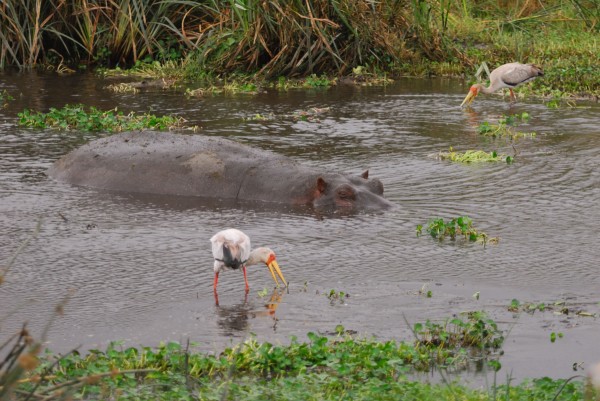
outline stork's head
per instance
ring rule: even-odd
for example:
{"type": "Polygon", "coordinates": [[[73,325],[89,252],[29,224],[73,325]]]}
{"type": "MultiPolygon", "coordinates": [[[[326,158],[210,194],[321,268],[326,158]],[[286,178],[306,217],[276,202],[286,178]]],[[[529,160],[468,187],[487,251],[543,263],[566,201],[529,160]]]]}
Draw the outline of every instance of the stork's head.
{"type": "Polygon", "coordinates": [[[248,261],[248,265],[251,265],[260,262],[264,263],[268,268],[275,282],[279,287],[279,283],[275,274],[276,273],[281,279],[286,288],[288,284],[284,277],[276,260],[275,252],[269,248],[263,247],[254,249],[251,253],[248,261]]]}
{"type": "Polygon", "coordinates": [[[470,105],[475,98],[478,94],[481,87],[481,85],[477,84],[473,84],[470,88],[469,92],[461,104],[461,107],[466,104],[467,106],[470,105]]]}

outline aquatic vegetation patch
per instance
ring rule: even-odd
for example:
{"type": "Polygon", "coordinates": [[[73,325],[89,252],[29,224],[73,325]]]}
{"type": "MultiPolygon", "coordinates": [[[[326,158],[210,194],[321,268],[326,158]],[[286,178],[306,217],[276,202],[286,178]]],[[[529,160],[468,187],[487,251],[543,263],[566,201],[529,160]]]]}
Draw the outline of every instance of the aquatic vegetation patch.
{"type": "Polygon", "coordinates": [[[512,299],[510,303],[507,307],[508,311],[518,313],[523,312],[533,314],[536,312],[551,312],[556,315],[574,315],[584,317],[597,317],[598,314],[585,309],[582,305],[570,305],[564,300],[560,300],[552,302],[522,302],[517,299],[512,299]]]}
{"type": "Polygon", "coordinates": [[[62,109],[52,108],[46,113],[32,111],[27,109],[18,114],[19,118],[19,125],[36,128],[52,128],[61,130],[104,131],[116,132],[134,130],[147,129],[164,130],[184,127],[184,118],[174,116],[157,116],[148,113],[142,114],[137,114],[133,112],[126,114],[116,108],[106,111],[100,110],[93,106],[89,107],[80,104],[76,105],[65,105],[62,109]]]}
{"type": "Polygon", "coordinates": [[[7,90],[1,90],[0,93],[0,108],[2,108],[6,107],[9,101],[14,100],[14,99],[9,93],[7,90]]]}
{"type": "MultiPolygon", "coordinates": [[[[471,312],[466,319],[455,318],[442,325],[430,322],[415,325],[415,331],[420,337],[415,343],[364,339],[342,334],[349,332],[340,325],[336,327],[337,336],[328,337],[308,332],[306,342],[299,342],[294,336],[289,345],[280,346],[251,339],[216,354],[196,353],[176,342],[163,343],[156,347],[125,348],[118,342],[110,344],[106,351],[92,350],[84,355],[74,351],[60,356],[47,352],[28,363],[20,361],[23,371],[19,377],[11,382],[15,387],[0,389],[0,394],[31,399],[86,399],[152,400],[235,399],[253,400],[268,399],[338,400],[343,393],[353,400],[417,399],[422,400],[457,399],[468,401],[491,399],[487,390],[476,390],[457,383],[431,384],[406,379],[406,374],[413,369],[428,371],[436,363],[446,367],[459,367],[470,357],[467,349],[477,349],[486,355],[502,341],[502,335],[483,312],[471,312]]],[[[493,391],[515,400],[546,399],[581,399],[584,383],[544,378],[515,385],[494,386],[493,391]]],[[[497,358],[488,359],[490,366],[500,366],[497,358]]],[[[6,384],[5,377],[0,369],[0,381],[6,384]]]]}
{"type": "Polygon", "coordinates": [[[265,114],[257,113],[249,117],[244,118],[245,121],[271,121],[275,119],[275,115],[273,113],[265,114]]]}
{"type": "Polygon", "coordinates": [[[106,89],[116,93],[139,93],[141,89],[149,89],[151,88],[166,89],[174,87],[176,82],[174,79],[159,78],[161,79],[150,80],[146,80],[138,82],[123,82],[119,83],[111,84],[105,87],[106,89]]]}
{"type": "MultiPolygon", "coordinates": [[[[472,219],[467,216],[459,216],[446,221],[442,218],[436,218],[429,220],[426,230],[432,237],[441,241],[448,237],[454,241],[458,238],[456,237],[472,242],[480,242],[485,246],[487,243],[496,244],[500,241],[498,237],[490,237],[484,232],[478,231],[473,225],[472,219]]],[[[423,225],[417,225],[416,230],[416,236],[422,236],[423,225]]]]}
{"type": "Polygon", "coordinates": [[[330,111],[330,107],[322,108],[313,107],[309,109],[296,111],[292,113],[291,117],[294,121],[315,122],[320,122],[320,117],[330,111]]]}
{"type": "Polygon", "coordinates": [[[447,160],[455,162],[466,163],[495,162],[501,162],[512,163],[515,157],[503,154],[499,154],[495,151],[487,152],[480,150],[467,150],[464,152],[457,152],[451,146],[448,152],[439,152],[437,156],[441,160],[447,160]]]}
{"type": "Polygon", "coordinates": [[[335,289],[331,289],[326,295],[332,305],[339,303],[339,304],[343,304],[345,303],[345,299],[350,297],[350,295],[343,291],[336,291],[335,289]]]}
{"type": "Polygon", "coordinates": [[[243,118],[244,121],[254,121],[259,122],[263,121],[284,120],[291,120],[294,122],[321,122],[321,116],[329,112],[330,108],[320,108],[315,107],[305,110],[301,110],[295,111],[290,114],[285,114],[277,116],[271,112],[272,113],[256,113],[248,117],[243,118]]]}
{"type": "Polygon", "coordinates": [[[490,137],[499,138],[505,138],[513,140],[521,138],[534,138],[537,134],[534,132],[525,132],[517,131],[516,128],[521,122],[527,121],[530,117],[528,113],[524,112],[525,113],[514,115],[504,115],[499,119],[497,124],[492,124],[486,121],[480,124],[478,128],[479,134],[490,137]]]}
{"type": "Polygon", "coordinates": [[[108,90],[115,93],[130,93],[135,94],[140,92],[139,88],[138,88],[130,83],[118,83],[116,84],[111,84],[105,87],[108,90]]]}
{"type": "Polygon", "coordinates": [[[258,88],[257,83],[232,81],[226,84],[216,85],[209,85],[205,87],[194,89],[187,88],[185,92],[186,96],[191,97],[201,97],[209,95],[226,94],[237,94],[256,95],[258,92],[258,88]]]}
{"type": "Polygon", "coordinates": [[[438,323],[427,320],[425,323],[418,323],[413,326],[413,332],[418,340],[418,344],[429,346],[445,348],[466,348],[470,347],[482,349],[500,349],[504,341],[504,337],[502,332],[495,321],[487,316],[484,311],[461,312],[467,318],[455,317],[446,320],[442,323],[438,323]]]}
{"type": "Polygon", "coordinates": [[[303,86],[307,88],[312,88],[327,87],[332,86],[336,81],[331,79],[324,74],[320,76],[314,74],[310,74],[312,75],[307,76],[304,80],[303,86]]]}

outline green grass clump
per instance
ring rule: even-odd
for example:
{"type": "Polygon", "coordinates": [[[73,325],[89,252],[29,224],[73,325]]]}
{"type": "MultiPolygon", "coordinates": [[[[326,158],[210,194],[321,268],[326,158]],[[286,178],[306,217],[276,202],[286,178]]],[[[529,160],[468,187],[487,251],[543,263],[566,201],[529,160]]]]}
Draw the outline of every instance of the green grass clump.
{"type": "Polygon", "coordinates": [[[122,131],[146,129],[165,130],[178,127],[182,127],[185,120],[181,117],[169,116],[159,117],[148,113],[139,115],[134,113],[125,114],[116,108],[108,111],[103,111],[93,107],[87,108],[83,105],[65,105],[62,109],[50,108],[49,113],[35,112],[27,109],[19,114],[19,125],[37,128],[52,128],[62,130],[97,131],[103,131],[118,132],[122,131]]]}
{"type": "MultiPolygon", "coordinates": [[[[34,389],[38,398],[56,399],[67,394],[71,399],[168,400],[258,400],[271,399],[294,400],[450,400],[475,401],[500,399],[523,400],[582,400],[583,388],[582,383],[548,379],[532,380],[517,385],[509,384],[486,389],[472,389],[458,383],[432,384],[409,380],[405,374],[420,348],[444,351],[448,348],[422,342],[416,347],[408,343],[384,342],[354,339],[347,336],[330,338],[308,333],[309,342],[301,343],[294,338],[289,346],[279,346],[250,340],[215,355],[194,353],[177,343],[162,344],[157,348],[122,348],[114,342],[106,351],[95,350],[86,355],[74,352],[61,356],[48,353],[40,358],[40,365],[22,379],[17,390],[23,398],[34,389]]],[[[456,323],[457,331],[473,329],[477,332],[475,343],[494,336],[484,336],[485,330],[495,331],[481,314],[473,319],[456,323]]],[[[438,326],[430,324],[425,326],[437,330],[438,326]]]]}
{"type": "MultiPolygon", "coordinates": [[[[428,223],[426,230],[433,238],[436,238],[441,241],[447,237],[454,241],[458,237],[473,242],[481,242],[484,246],[488,243],[498,244],[499,238],[496,237],[489,238],[487,234],[476,230],[473,224],[472,219],[467,216],[460,216],[445,222],[443,218],[431,219],[428,223]]],[[[418,237],[422,234],[423,226],[421,225],[417,225],[416,232],[418,237]]]]}
{"type": "Polygon", "coordinates": [[[500,161],[508,163],[513,163],[514,157],[502,154],[499,154],[495,151],[487,152],[480,150],[468,150],[464,152],[455,152],[451,146],[448,152],[438,152],[438,158],[442,160],[449,160],[455,162],[468,163],[491,162],[496,162],[500,161]]]}

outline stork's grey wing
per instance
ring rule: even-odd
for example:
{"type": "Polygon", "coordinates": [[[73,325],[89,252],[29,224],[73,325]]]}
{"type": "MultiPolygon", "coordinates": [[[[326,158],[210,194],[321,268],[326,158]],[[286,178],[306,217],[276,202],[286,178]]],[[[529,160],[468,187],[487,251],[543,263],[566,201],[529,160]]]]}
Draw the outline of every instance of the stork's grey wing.
{"type": "Polygon", "coordinates": [[[518,65],[511,68],[502,74],[501,77],[502,81],[511,86],[515,86],[528,81],[534,78],[538,75],[536,71],[529,65],[518,65]]]}

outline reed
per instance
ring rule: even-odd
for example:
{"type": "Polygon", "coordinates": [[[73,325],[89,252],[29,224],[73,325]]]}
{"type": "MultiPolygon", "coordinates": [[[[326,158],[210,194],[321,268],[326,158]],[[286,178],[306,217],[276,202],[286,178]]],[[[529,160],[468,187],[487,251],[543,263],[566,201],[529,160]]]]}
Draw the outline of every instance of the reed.
{"type": "MultiPolygon", "coordinates": [[[[6,0],[0,3],[0,68],[12,65],[24,67],[40,64],[89,64],[95,66],[128,68],[141,63],[175,61],[181,64],[186,78],[209,78],[236,73],[254,74],[261,78],[295,77],[326,73],[342,75],[361,65],[370,72],[382,71],[409,74],[465,74],[483,61],[496,65],[515,59],[549,64],[547,70],[552,70],[554,60],[558,58],[557,71],[566,61],[572,65],[582,61],[586,69],[597,53],[600,7],[598,0],[464,0],[457,2],[446,0],[385,0],[376,2],[368,0],[208,0],[201,2],[186,0],[75,0],[68,2],[60,0],[6,0]],[[557,49],[570,35],[578,35],[578,46],[569,46],[568,57],[557,49]]],[[[596,82],[597,74],[593,73],[585,80],[592,82],[590,92],[600,91],[596,82]]],[[[548,73],[552,86],[559,85],[561,80],[548,73]]]]}

